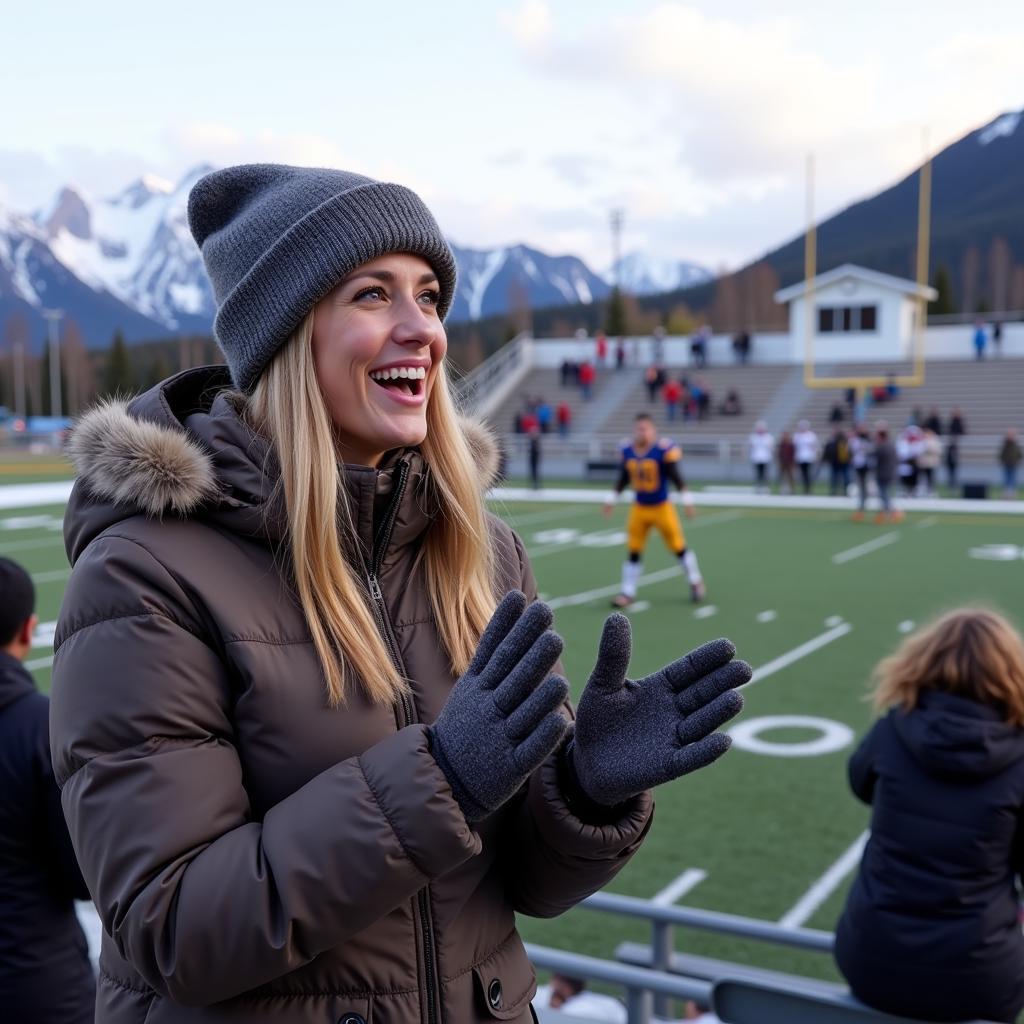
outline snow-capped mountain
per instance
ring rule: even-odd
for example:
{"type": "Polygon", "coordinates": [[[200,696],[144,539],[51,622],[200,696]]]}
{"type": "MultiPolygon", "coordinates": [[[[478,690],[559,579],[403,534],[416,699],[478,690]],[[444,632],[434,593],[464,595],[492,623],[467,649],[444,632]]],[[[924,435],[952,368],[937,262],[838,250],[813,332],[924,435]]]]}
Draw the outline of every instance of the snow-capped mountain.
{"type": "Polygon", "coordinates": [[[713,278],[713,273],[705,267],[689,262],[655,257],[639,252],[632,252],[620,258],[603,276],[610,284],[618,280],[624,291],[637,295],[643,295],[667,292],[700,284],[713,278]]]}
{"type": "MultiPolygon", "coordinates": [[[[46,208],[28,216],[0,209],[0,323],[15,311],[27,316],[34,338],[42,339],[42,309],[61,308],[74,318],[89,346],[105,347],[118,327],[129,341],[178,334],[209,334],[215,310],[212,292],[186,220],[187,196],[194,182],[211,168],[200,165],[175,184],[147,175],[107,198],[95,198],[72,186],[64,187],[46,208]]],[[[522,244],[487,250],[453,246],[459,267],[459,285],[450,316],[455,321],[475,320],[525,305],[534,309],[599,301],[608,295],[611,277],[597,274],[575,255],[552,256],[522,244]]],[[[707,278],[703,268],[631,254],[621,262],[622,281],[626,289],[641,293],[669,289],[707,278]]]]}
{"type": "Polygon", "coordinates": [[[450,315],[456,321],[476,319],[505,312],[523,303],[533,308],[581,303],[588,304],[607,295],[609,284],[589,269],[582,260],[574,256],[551,256],[523,245],[487,250],[476,250],[453,245],[459,272],[458,290],[450,315]]]}

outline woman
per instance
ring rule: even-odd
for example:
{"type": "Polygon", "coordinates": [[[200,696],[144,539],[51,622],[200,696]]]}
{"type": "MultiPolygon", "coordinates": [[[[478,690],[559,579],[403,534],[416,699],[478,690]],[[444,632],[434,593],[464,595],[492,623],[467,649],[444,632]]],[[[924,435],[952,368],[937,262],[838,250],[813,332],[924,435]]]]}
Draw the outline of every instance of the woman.
{"type": "Polygon", "coordinates": [[[566,741],[565,683],[552,673],[562,648],[545,605],[526,603],[536,589],[521,543],[483,508],[496,457],[489,436],[457,418],[447,389],[443,324],[456,285],[453,257],[430,214],[413,192],[341,172],[255,164],[213,172],[193,188],[188,213],[219,303],[215,331],[229,364],[180,373],[127,406],[109,405],[85,417],[70,441],[79,476],[64,522],[73,571],[57,631],[52,729],[56,770],[77,855],[104,924],[97,1011],[98,1024],[177,1024],[218,1021],[373,1024],[529,1019],[534,975],[515,929],[514,914],[558,915],[607,882],[628,860],[651,825],[651,786],[709,763],[729,745],[715,730],[742,705],[732,688],[750,675],[721,640],[636,683],[628,682],[629,624],[619,615],[606,623],[597,666],[580,700],[574,734],[566,741]]]}
{"type": "Polygon", "coordinates": [[[888,1013],[936,1021],[988,1020],[1013,1022],[1024,1005],[1024,944],[1019,921],[1016,881],[1024,865],[1024,643],[1005,619],[991,612],[967,609],[951,612],[910,638],[877,668],[876,708],[887,712],[871,730],[848,764],[853,793],[873,807],[870,838],[836,933],[836,959],[855,996],[888,1013]]]}

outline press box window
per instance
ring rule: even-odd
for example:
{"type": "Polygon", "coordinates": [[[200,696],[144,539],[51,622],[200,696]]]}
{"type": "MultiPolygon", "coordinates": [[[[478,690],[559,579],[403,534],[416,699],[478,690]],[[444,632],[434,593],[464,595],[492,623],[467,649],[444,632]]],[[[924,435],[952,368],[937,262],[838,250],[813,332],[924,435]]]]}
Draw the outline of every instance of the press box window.
{"type": "Polygon", "coordinates": [[[861,331],[875,331],[877,327],[877,306],[853,306],[851,307],[818,307],[818,333],[827,333],[861,331]]]}

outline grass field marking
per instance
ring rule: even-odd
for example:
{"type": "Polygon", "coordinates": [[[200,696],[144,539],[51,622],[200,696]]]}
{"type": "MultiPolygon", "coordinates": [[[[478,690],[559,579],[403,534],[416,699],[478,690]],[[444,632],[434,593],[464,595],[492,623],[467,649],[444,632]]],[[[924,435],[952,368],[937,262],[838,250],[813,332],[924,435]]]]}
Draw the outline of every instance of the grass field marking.
{"type": "Polygon", "coordinates": [[[902,634],[908,634],[914,630],[916,623],[912,620],[904,620],[898,624],[897,629],[902,634]]]}
{"type": "Polygon", "coordinates": [[[5,555],[11,552],[17,552],[51,547],[64,546],[64,540],[62,536],[58,535],[50,537],[31,540],[17,541],[9,543],[0,543],[0,553],[5,555]]]}
{"type": "Polygon", "coordinates": [[[636,614],[650,609],[651,605],[649,601],[640,600],[635,602],[623,610],[628,614],[636,614]]]}
{"type": "Polygon", "coordinates": [[[539,511],[516,516],[511,509],[503,509],[510,514],[509,526],[518,531],[522,526],[535,525],[541,523],[563,519],[574,511],[570,504],[562,508],[539,511]]]}
{"type": "Polygon", "coordinates": [[[700,869],[692,868],[686,870],[653,897],[651,901],[654,905],[665,906],[673,905],[680,899],[707,878],[707,872],[700,869]]]}
{"type": "Polygon", "coordinates": [[[34,583],[47,583],[65,580],[70,576],[72,569],[68,568],[31,574],[31,577],[34,583]]]}
{"type": "Polygon", "coordinates": [[[38,622],[32,637],[32,649],[44,647],[48,647],[52,648],[57,625],[56,621],[38,622]]]}
{"type": "Polygon", "coordinates": [[[844,622],[834,627],[761,666],[755,669],[751,679],[739,689],[752,686],[757,683],[833,642],[843,636],[847,635],[854,628],[848,623],[844,622]]]}
{"type": "Polygon", "coordinates": [[[718,610],[717,606],[713,605],[705,605],[696,609],[693,614],[695,619],[703,619],[711,617],[717,614],[718,610]]]}
{"type": "Polygon", "coordinates": [[[899,530],[882,535],[855,547],[846,550],[832,556],[831,561],[835,564],[844,564],[862,556],[873,552],[896,542],[900,536],[899,530]]]}
{"type": "Polygon", "coordinates": [[[730,522],[743,518],[747,513],[740,510],[728,510],[708,515],[700,515],[693,519],[688,519],[683,527],[686,529],[694,529],[698,527],[713,525],[725,522],[730,522]]]}
{"type": "Polygon", "coordinates": [[[779,919],[779,926],[793,928],[801,927],[831,895],[860,862],[869,834],[865,830],[845,852],[811,886],[790,910],[779,919]]]}
{"type": "Polygon", "coordinates": [[[755,618],[758,623],[767,623],[773,621],[777,618],[777,613],[773,610],[765,610],[757,614],[755,618]]]}
{"type": "Polygon", "coordinates": [[[54,655],[49,656],[30,660],[23,662],[25,668],[30,671],[46,668],[51,666],[54,660],[54,655]]]}
{"type": "MultiPolygon", "coordinates": [[[[552,609],[583,604],[602,597],[610,597],[620,593],[621,587],[619,583],[609,585],[578,593],[554,598],[547,602],[552,609]]],[[[681,577],[683,571],[677,566],[667,568],[642,575],[637,581],[638,585],[659,582],[673,578],[681,577]]]]}
{"type": "Polygon", "coordinates": [[[28,508],[35,508],[49,506],[66,505],[71,493],[74,481],[68,480],[59,482],[12,484],[0,486],[0,509],[28,508]]]}
{"type": "Polygon", "coordinates": [[[927,529],[937,524],[939,520],[938,516],[934,515],[929,515],[913,525],[915,529],[927,529]]]}

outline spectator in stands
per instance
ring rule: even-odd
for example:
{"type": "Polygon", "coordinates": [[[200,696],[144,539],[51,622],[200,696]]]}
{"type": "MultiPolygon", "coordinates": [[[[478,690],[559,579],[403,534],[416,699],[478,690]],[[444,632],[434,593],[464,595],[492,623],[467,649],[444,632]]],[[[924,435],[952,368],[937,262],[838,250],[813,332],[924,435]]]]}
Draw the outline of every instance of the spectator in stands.
{"type": "Polygon", "coordinates": [[[611,1022],[615,1024],[627,1024],[628,1017],[625,1006],[613,997],[587,991],[585,980],[553,973],[550,984],[539,986],[533,1000],[533,1006],[539,1010],[558,1010],[563,1016],[586,1018],[591,1021],[611,1022]]]}
{"type": "Polygon", "coordinates": [[[871,455],[871,442],[867,429],[861,423],[850,437],[850,447],[851,465],[855,474],[858,496],[858,507],[854,515],[855,520],[860,521],[864,519],[866,512],[868,489],[868,477],[871,455]]]}
{"type": "Polygon", "coordinates": [[[923,427],[938,435],[942,435],[942,424],[940,412],[937,406],[932,406],[927,417],[923,423],[923,427]]]}
{"type": "Polygon", "coordinates": [[[918,459],[918,464],[921,474],[921,486],[925,495],[930,497],[935,491],[935,479],[936,471],[941,464],[943,454],[942,443],[937,433],[926,427],[921,432],[921,449],[918,459]]]}
{"type": "Polygon", "coordinates": [[[999,451],[999,460],[1003,473],[1004,493],[1007,498],[1016,498],[1017,476],[1022,459],[1022,449],[1015,429],[1009,429],[1006,433],[999,451]]]}
{"type": "Polygon", "coordinates": [[[911,636],[876,668],[875,707],[883,713],[849,761],[849,780],[856,797],[873,806],[870,836],[836,931],[835,961],[858,998],[884,1012],[936,1021],[989,1020],[1012,1023],[1024,1006],[1024,943],[1019,918],[1016,878],[1021,869],[1020,823],[1024,818],[1024,642],[1004,618],[989,611],[959,608],[911,636]]]}
{"type": "Polygon", "coordinates": [[[755,482],[755,488],[758,493],[766,492],[768,488],[768,470],[773,461],[775,444],[773,435],[768,431],[765,421],[759,419],[748,439],[748,444],[750,459],[754,470],[755,482]]]}
{"type": "Polygon", "coordinates": [[[957,438],[966,435],[967,431],[965,421],[960,407],[955,407],[952,409],[948,432],[952,437],[957,438]]]}
{"type": "Polygon", "coordinates": [[[742,402],[736,389],[730,389],[727,393],[725,398],[719,407],[719,414],[726,416],[735,416],[742,415],[743,409],[742,402]]]}
{"type": "Polygon", "coordinates": [[[959,447],[956,437],[949,439],[946,445],[945,456],[945,463],[947,472],[948,486],[953,490],[957,485],[957,478],[959,462],[959,447]]]}
{"type": "Polygon", "coordinates": [[[538,491],[541,487],[541,470],[542,450],[541,431],[538,425],[528,432],[528,458],[531,487],[538,491]]]}
{"type": "Polygon", "coordinates": [[[85,938],[74,909],[74,899],[90,899],[72,849],[51,764],[48,698],[37,691],[34,680],[21,663],[31,650],[36,621],[34,588],[28,573],[12,560],[0,559],[0,895],[0,1018],[7,1024],[92,1024],[95,1010],[95,983],[85,938]]]}
{"type": "Polygon", "coordinates": [[[579,383],[582,395],[584,401],[589,401],[592,396],[592,390],[596,376],[596,372],[594,366],[588,361],[584,361],[579,367],[578,375],[579,383]]]}
{"type": "Polygon", "coordinates": [[[876,439],[871,458],[881,506],[875,518],[876,523],[887,521],[898,521],[902,516],[894,507],[892,501],[892,490],[897,476],[898,458],[895,446],[890,437],[887,424],[881,420],[876,427],[876,439]]]}
{"type": "Polygon", "coordinates": [[[838,403],[833,404],[833,405],[829,415],[829,424],[835,424],[843,422],[845,415],[844,407],[838,403]]]}
{"type": "Polygon", "coordinates": [[[616,368],[619,372],[624,369],[626,361],[626,350],[625,345],[622,339],[619,339],[616,346],[616,353],[615,357],[616,363],[616,368]]]}
{"type": "Polygon", "coordinates": [[[659,366],[651,365],[646,368],[644,372],[644,383],[648,390],[649,402],[653,403],[657,398],[660,388],[664,385],[663,372],[659,366]]]}
{"type": "Polygon", "coordinates": [[[911,425],[903,430],[896,441],[896,449],[898,460],[898,470],[903,492],[906,496],[914,496],[917,491],[919,475],[919,459],[923,449],[921,433],[917,426],[911,425]]]}
{"type": "Polygon", "coordinates": [[[1003,326],[1002,321],[998,321],[993,322],[992,335],[993,354],[997,358],[1001,357],[1002,349],[1002,336],[1003,326]]]}
{"type": "Polygon", "coordinates": [[[793,437],[796,461],[800,471],[804,494],[809,494],[811,490],[813,477],[813,471],[819,455],[819,447],[817,434],[811,429],[809,421],[805,419],[798,422],[798,428],[793,437]]]}
{"type": "Polygon", "coordinates": [[[678,380],[671,378],[665,384],[662,393],[662,397],[665,405],[667,420],[674,421],[679,413],[680,403],[683,397],[683,390],[682,386],[678,380]]]}
{"type": "Polygon", "coordinates": [[[596,365],[602,367],[606,366],[608,351],[608,343],[604,332],[599,331],[596,337],[595,350],[596,348],[596,365]]]}
{"type": "Polygon", "coordinates": [[[575,383],[574,376],[574,371],[577,365],[565,357],[560,366],[560,379],[561,387],[565,388],[569,386],[570,382],[575,383]]]}
{"type": "Polygon", "coordinates": [[[777,455],[778,460],[780,493],[795,493],[796,446],[789,432],[784,431],[780,438],[777,455]]]}
{"type": "Polygon", "coordinates": [[[751,349],[751,336],[748,331],[742,330],[733,338],[732,345],[736,361],[741,365],[745,365],[748,363],[751,349]]]}
{"type": "Polygon", "coordinates": [[[908,418],[908,425],[917,427],[921,427],[924,417],[923,411],[920,406],[914,406],[911,411],[908,418]]]}
{"type": "Polygon", "coordinates": [[[691,339],[690,348],[692,361],[695,366],[703,368],[707,366],[708,360],[708,347],[711,336],[711,330],[708,325],[704,325],[695,332],[691,339]]]}
{"type": "Polygon", "coordinates": [[[982,319],[976,320],[973,336],[973,344],[976,355],[976,360],[984,360],[987,341],[987,333],[985,324],[982,319]]]}
{"type": "Polygon", "coordinates": [[[572,414],[571,408],[564,400],[557,406],[556,413],[556,418],[560,436],[565,437],[569,434],[571,426],[572,414]]]}
{"type": "Polygon", "coordinates": [[[553,423],[554,411],[551,405],[544,398],[539,398],[537,402],[536,411],[536,416],[541,432],[545,434],[549,432],[553,423]]]}
{"type": "Polygon", "coordinates": [[[711,407],[711,394],[710,389],[704,377],[698,375],[690,389],[690,395],[692,411],[698,420],[706,419],[711,407]]]}
{"type": "Polygon", "coordinates": [[[830,476],[830,495],[846,495],[849,485],[850,453],[849,443],[845,432],[837,429],[826,443],[823,454],[823,461],[829,466],[830,476]]]}

